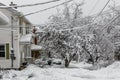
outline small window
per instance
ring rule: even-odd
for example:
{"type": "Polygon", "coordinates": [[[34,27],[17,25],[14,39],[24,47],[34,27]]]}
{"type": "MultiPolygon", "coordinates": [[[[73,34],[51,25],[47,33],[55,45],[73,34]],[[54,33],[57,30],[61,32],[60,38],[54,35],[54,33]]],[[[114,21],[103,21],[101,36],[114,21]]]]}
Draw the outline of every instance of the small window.
{"type": "Polygon", "coordinates": [[[19,24],[20,27],[19,28],[19,33],[22,34],[23,34],[23,27],[22,29],[23,25],[23,21],[20,17],[19,24]]]}
{"type": "Polygon", "coordinates": [[[5,56],[5,45],[0,45],[0,57],[4,58],[5,56]]]}
{"type": "Polygon", "coordinates": [[[29,27],[26,27],[26,34],[29,34],[29,27]]]}
{"type": "Polygon", "coordinates": [[[19,28],[19,33],[22,34],[23,34],[23,26],[21,24],[19,28]]]}

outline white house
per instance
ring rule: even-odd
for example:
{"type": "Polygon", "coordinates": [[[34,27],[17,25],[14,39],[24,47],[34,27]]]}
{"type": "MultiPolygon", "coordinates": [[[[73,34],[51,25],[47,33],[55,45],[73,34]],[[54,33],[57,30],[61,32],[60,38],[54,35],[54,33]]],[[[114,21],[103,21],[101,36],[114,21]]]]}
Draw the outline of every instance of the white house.
{"type": "Polygon", "coordinates": [[[10,22],[9,21],[8,17],[1,12],[0,13],[0,25],[6,25],[10,22]]]}
{"type": "MultiPolygon", "coordinates": [[[[0,67],[5,68],[20,68],[21,64],[25,61],[25,59],[29,57],[30,59],[31,55],[31,46],[32,38],[32,34],[30,34],[32,25],[25,17],[21,17],[22,15],[21,13],[14,9],[10,8],[5,8],[7,9],[0,9],[0,11],[3,13],[0,13],[0,67]],[[26,38],[30,38],[26,40],[25,38],[26,38]],[[25,39],[25,42],[24,40],[25,39]]],[[[4,4],[0,3],[0,6],[5,6],[4,4]]]]}
{"type": "MultiPolygon", "coordinates": [[[[6,58],[7,60],[9,58],[9,54],[8,56],[9,52],[8,50],[9,48],[9,44],[5,41],[3,41],[3,37],[4,39],[3,35],[1,36],[0,37],[0,38],[3,42],[4,43],[0,42],[0,62],[4,59],[6,58]],[[6,43],[5,44],[5,42],[6,42],[6,43]],[[6,57],[5,58],[5,56],[6,56],[6,57]]],[[[9,21],[8,17],[1,12],[0,13],[0,26],[7,25],[8,25],[9,21]]],[[[2,31],[2,28],[0,28],[0,31],[2,31]]],[[[3,30],[4,30],[4,29],[3,28],[3,30]]],[[[6,29],[5,28],[5,30],[6,30],[6,29]]]]}

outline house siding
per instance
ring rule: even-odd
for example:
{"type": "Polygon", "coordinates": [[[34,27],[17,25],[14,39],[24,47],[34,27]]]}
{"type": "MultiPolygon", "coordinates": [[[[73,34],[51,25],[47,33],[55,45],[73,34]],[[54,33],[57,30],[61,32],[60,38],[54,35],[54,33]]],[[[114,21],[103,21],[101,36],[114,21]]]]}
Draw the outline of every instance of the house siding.
{"type": "Polygon", "coordinates": [[[6,58],[5,59],[1,59],[0,57],[0,67],[5,68],[11,68],[11,59],[10,57],[12,45],[12,39],[11,35],[12,37],[11,31],[13,31],[13,45],[14,53],[16,58],[13,62],[13,68],[20,68],[20,64],[23,63],[20,61],[24,61],[23,59],[25,58],[20,54],[23,52],[21,48],[22,48],[24,47],[20,45],[20,40],[21,36],[26,34],[26,28],[24,28],[22,27],[26,27],[27,23],[22,20],[22,24],[20,24],[20,19],[22,19],[18,17],[20,16],[14,14],[10,11],[6,9],[0,9],[1,12],[3,13],[9,18],[10,22],[9,24],[5,25],[0,25],[0,44],[5,44],[6,46],[6,53],[7,51],[6,56],[6,58]],[[21,26],[23,30],[23,31],[24,32],[20,33],[20,28],[21,26]],[[13,16],[13,24],[12,21],[11,16],[12,18],[13,16]],[[10,28],[13,27],[13,30],[10,28]]]}
{"type": "Polygon", "coordinates": [[[5,47],[6,51],[6,59],[10,59],[10,51],[9,46],[10,48],[9,43],[6,43],[6,49],[5,47]]]}

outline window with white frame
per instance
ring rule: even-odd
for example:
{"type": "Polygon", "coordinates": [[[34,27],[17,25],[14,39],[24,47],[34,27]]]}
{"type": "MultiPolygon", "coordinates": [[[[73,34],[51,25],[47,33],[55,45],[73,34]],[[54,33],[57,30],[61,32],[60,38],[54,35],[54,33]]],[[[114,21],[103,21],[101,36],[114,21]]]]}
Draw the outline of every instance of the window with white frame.
{"type": "Polygon", "coordinates": [[[29,34],[29,26],[27,26],[26,29],[26,34],[29,34]]]}
{"type": "Polygon", "coordinates": [[[4,58],[5,56],[5,45],[0,45],[0,57],[4,58]]]}

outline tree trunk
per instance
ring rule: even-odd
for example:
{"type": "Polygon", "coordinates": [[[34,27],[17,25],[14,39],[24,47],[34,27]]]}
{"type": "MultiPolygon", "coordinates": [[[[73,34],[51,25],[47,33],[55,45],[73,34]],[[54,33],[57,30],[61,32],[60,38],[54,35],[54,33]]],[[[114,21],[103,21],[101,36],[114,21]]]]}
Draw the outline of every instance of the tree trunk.
{"type": "Polygon", "coordinates": [[[65,61],[65,66],[66,68],[70,66],[69,65],[73,58],[75,57],[76,53],[74,53],[74,54],[70,56],[69,54],[69,60],[66,56],[65,61]]]}
{"type": "Polygon", "coordinates": [[[67,58],[65,58],[65,67],[68,68],[69,66],[69,62],[67,58]]]}
{"type": "Polygon", "coordinates": [[[80,61],[80,54],[77,54],[78,58],[77,59],[78,64],[80,61]]]}
{"type": "Polygon", "coordinates": [[[89,54],[90,58],[89,60],[91,61],[94,66],[94,60],[92,56],[89,51],[84,47],[86,46],[82,46],[83,49],[89,54]]]}

